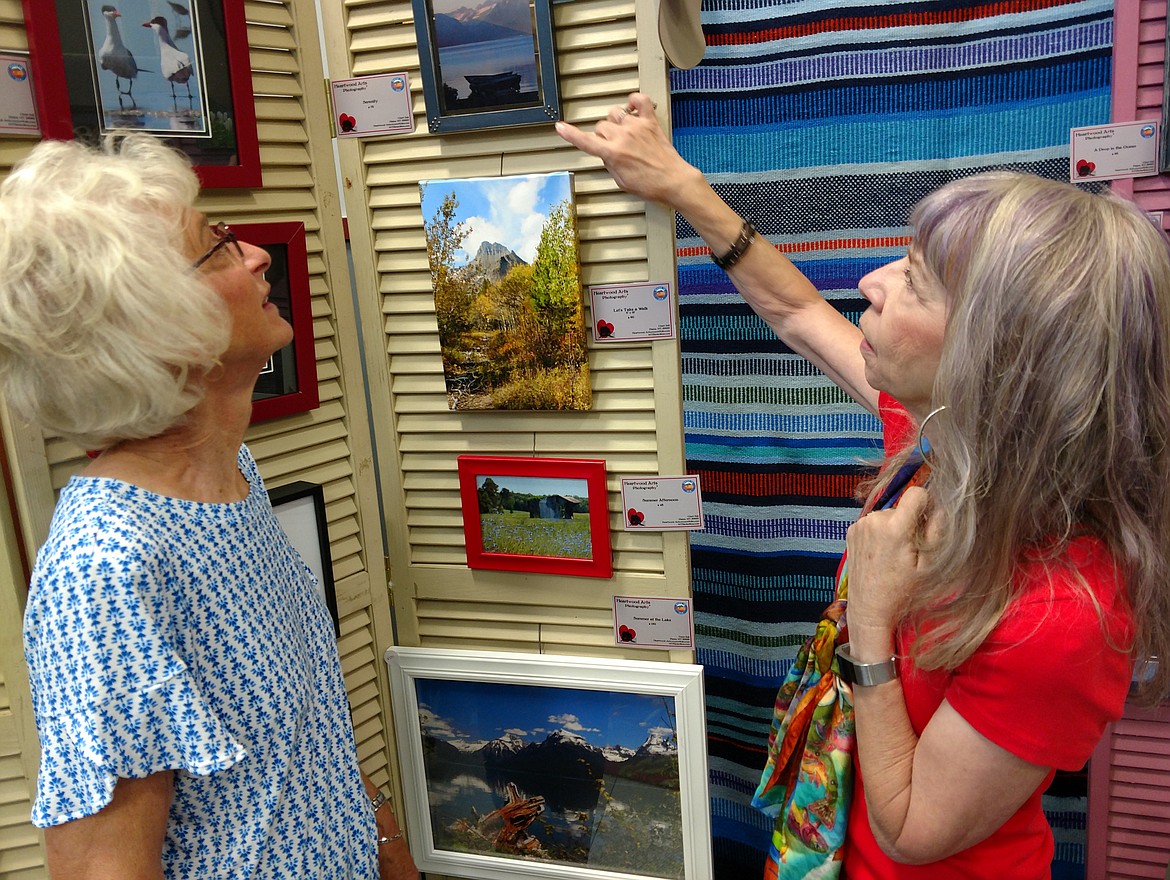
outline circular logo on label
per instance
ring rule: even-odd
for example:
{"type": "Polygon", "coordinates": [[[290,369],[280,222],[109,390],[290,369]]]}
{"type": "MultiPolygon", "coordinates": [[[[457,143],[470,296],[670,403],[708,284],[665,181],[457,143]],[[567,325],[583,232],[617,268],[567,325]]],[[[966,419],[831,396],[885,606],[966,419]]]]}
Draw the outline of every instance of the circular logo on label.
{"type": "Polygon", "coordinates": [[[395,91],[402,91],[406,86],[405,80],[399,77],[391,79],[391,88],[395,91]]]}
{"type": "Polygon", "coordinates": [[[1152,125],[1145,125],[1140,129],[1140,133],[1141,137],[1145,138],[1149,138],[1154,136],[1155,131],[1155,127],[1152,125]]]}
{"type": "Polygon", "coordinates": [[[681,484],[682,491],[688,493],[692,493],[697,489],[696,481],[688,479],[689,480],[683,480],[681,484]]]}
{"type": "Polygon", "coordinates": [[[683,602],[677,602],[674,606],[675,613],[683,614],[687,613],[688,607],[687,603],[683,602]]]}
{"type": "Polygon", "coordinates": [[[27,67],[22,63],[14,62],[8,65],[7,69],[9,77],[17,82],[24,81],[28,76],[27,67]]]}
{"type": "Polygon", "coordinates": [[[666,286],[658,286],[653,289],[653,295],[656,300],[662,300],[666,298],[668,292],[666,286]]]}

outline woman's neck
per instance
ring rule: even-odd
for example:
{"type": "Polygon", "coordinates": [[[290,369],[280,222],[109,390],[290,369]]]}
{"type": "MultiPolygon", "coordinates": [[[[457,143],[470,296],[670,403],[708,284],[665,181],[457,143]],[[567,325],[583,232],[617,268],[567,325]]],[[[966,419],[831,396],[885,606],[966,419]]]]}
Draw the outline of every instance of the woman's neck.
{"type": "Polygon", "coordinates": [[[121,441],[104,450],[83,472],[87,476],[117,479],[161,495],[206,503],[225,503],[239,501],[248,496],[249,486],[239,470],[237,460],[251,410],[250,398],[245,409],[238,400],[224,400],[212,390],[184,419],[180,425],[163,434],[151,438],[121,441]]]}

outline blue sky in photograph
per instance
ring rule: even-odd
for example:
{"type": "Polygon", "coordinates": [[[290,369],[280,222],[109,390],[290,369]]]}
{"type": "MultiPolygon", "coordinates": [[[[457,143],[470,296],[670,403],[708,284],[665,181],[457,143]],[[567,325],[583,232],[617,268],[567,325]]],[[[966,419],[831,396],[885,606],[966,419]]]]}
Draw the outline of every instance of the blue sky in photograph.
{"type": "Polygon", "coordinates": [[[455,260],[456,267],[464,265],[472,258],[484,241],[505,245],[530,264],[534,259],[542,230],[552,206],[571,197],[571,175],[565,171],[550,174],[483,178],[421,181],[423,223],[430,223],[445,196],[454,190],[458,204],[456,219],[465,223],[468,233],[455,260]]]}
{"type": "Polygon", "coordinates": [[[540,742],[557,729],[566,729],[579,735],[597,747],[620,745],[635,749],[644,743],[651,731],[666,734],[672,732],[674,700],[670,697],[568,688],[425,679],[415,679],[421,722],[425,731],[443,740],[477,746],[511,733],[529,742],[540,742]]]}
{"type": "Polygon", "coordinates": [[[564,494],[583,498],[588,496],[587,481],[583,479],[528,477],[510,475],[502,476],[488,474],[476,476],[476,488],[481,488],[485,480],[490,477],[500,489],[507,488],[513,492],[525,494],[541,495],[564,494]]]}

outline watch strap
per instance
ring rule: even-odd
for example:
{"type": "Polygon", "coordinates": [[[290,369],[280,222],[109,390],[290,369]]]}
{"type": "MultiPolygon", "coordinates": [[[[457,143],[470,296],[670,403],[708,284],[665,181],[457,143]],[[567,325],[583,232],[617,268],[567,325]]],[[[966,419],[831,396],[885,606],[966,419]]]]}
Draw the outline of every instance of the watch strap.
{"type": "Polygon", "coordinates": [[[875,663],[863,663],[848,653],[847,644],[837,647],[835,653],[837,658],[840,678],[851,685],[865,687],[874,686],[897,680],[899,676],[895,657],[875,663]]]}
{"type": "Polygon", "coordinates": [[[754,240],[758,233],[751,221],[742,217],[742,224],[740,232],[728,251],[722,255],[711,253],[711,259],[721,269],[728,270],[740,261],[754,240]]]}

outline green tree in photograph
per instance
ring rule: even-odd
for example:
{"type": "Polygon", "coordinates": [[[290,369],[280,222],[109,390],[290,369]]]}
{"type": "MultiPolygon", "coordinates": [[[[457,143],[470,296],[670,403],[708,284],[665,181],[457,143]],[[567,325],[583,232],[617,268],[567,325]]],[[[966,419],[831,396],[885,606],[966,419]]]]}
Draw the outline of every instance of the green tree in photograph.
{"type": "Polygon", "coordinates": [[[531,343],[539,331],[530,297],[533,286],[533,265],[517,265],[512,268],[504,278],[487,288],[476,300],[476,312],[492,331],[486,359],[492,364],[494,384],[501,384],[526,373],[538,366],[531,343]]]}
{"type": "Polygon", "coordinates": [[[498,485],[491,477],[487,477],[478,490],[478,504],[480,513],[496,513],[502,511],[502,503],[498,489],[498,485]]]}
{"type": "Polygon", "coordinates": [[[538,327],[534,348],[537,357],[544,366],[577,366],[584,362],[585,353],[581,329],[581,295],[574,215],[569,200],[564,200],[553,207],[543,228],[533,265],[531,296],[538,327]]]}
{"type": "Polygon", "coordinates": [[[455,256],[469,233],[465,223],[456,219],[458,201],[453,191],[446,195],[425,229],[429,264],[434,288],[436,312],[440,338],[446,346],[471,326],[472,291],[462,272],[454,266],[455,256]]]}

